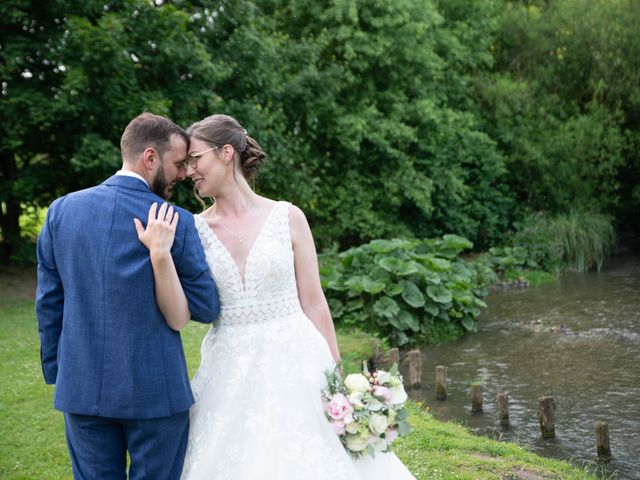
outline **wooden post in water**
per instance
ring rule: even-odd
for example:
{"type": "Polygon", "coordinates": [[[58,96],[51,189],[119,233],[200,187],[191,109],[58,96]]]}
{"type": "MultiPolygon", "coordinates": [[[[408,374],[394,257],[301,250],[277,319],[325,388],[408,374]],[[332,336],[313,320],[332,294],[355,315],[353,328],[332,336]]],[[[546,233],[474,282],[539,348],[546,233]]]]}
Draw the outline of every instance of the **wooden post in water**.
{"type": "Polygon", "coordinates": [[[554,397],[539,397],[539,420],[542,436],[545,439],[550,439],[555,437],[555,411],[556,407],[554,397]]]}
{"type": "Polygon", "coordinates": [[[509,425],[510,422],[509,417],[509,406],[508,404],[509,400],[508,393],[504,392],[500,392],[497,396],[497,401],[499,412],[500,421],[501,425],[509,425]]]}
{"type": "Polygon", "coordinates": [[[436,398],[440,400],[445,400],[447,397],[446,383],[447,383],[447,366],[436,366],[436,398]]]}
{"type": "Polygon", "coordinates": [[[473,413],[481,413],[483,410],[483,398],[482,396],[483,388],[482,384],[474,383],[471,387],[471,402],[472,406],[471,408],[473,413]]]}
{"type": "Polygon", "coordinates": [[[400,355],[399,348],[395,347],[388,350],[387,357],[388,366],[389,368],[395,364],[399,365],[400,361],[400,355]]]}
{"type": "Polygon", "coordinates": [[[419,386],[421,382],[422,372],[422,358],[420,350],[416,349],[408,351],[406,357],[408,364],[409,368],[408,372],[409,380],[409,387],[415,387],[419,386]]]}
{"type": "Polygon", "coordinates": [[[598,459],[605,461],[610,460],[612,456],[610,447],[609,432],[608,423],[599,421],[595,422],[596,442],[597,453],[598,459]]]}

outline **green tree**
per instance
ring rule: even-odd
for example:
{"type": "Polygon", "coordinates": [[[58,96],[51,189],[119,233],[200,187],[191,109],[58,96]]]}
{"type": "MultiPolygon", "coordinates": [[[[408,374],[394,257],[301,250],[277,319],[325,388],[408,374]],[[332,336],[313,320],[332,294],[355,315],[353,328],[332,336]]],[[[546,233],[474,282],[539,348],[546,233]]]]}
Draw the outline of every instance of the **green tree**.
{"type": "Polygon", "coordinates": [[[510,159],[510,175],[519,197],[535,208],[566,211],[575,205],[617,214],[620,220],[630,222],[640,206],[640,163],[639,159],[640,119],[640,38],[637,34],[637,26],[640,21],[640,5],[637,1],[623,2],[608,0],[556,0],[545,2],[508,1],[503,11],[495,48],[496,68],[500,73],[497,82],[492,85],[489,78],[483,91],[489,117],[488,127],[510,159]]]}
{"type": "Polygon", "coordinates": [[[45,9],[39,1],[9,1],[2,4],[3,35],[1,44],[3,82],[0,109],[2,135],[1,152],[3,177],[0,192],[3,244],[6,255],[15,254],[20,245],[18,221],[21,204],[44,206],[59,195],[98,183],[114,172],[120,165],[119,138],[129,120],[144,110],[166,115],[183,124],[195,120],[209,106],[215,94],[213,88],[218,70],[198,37],[190,27],[191,19],[187,13],[171,5],[156,6],[149,2],[128,0],[116,2],[47,2],[45,9]]]}
{"type": "Polygon", "coordinates": [[[447,22],[434,2],[339,1],[328,4],[300,0],[284,2],[270,1],[226,3],[222,20],[201,21],[208,47],[227,64],[228,76],[219,83],[220,106],[245,121],[272,156],[259,187],[266,193],[291,199],[307,211],[321,246],[337,242],[343,247],[381,236],[416,235],[423,236],[454,231],[484,243],[496,238],[505,226],[510,203],[503,181],[503,159],[492,140],[482,130],[469,106],[473,104],[472,71],[491,67],[490,32],[495,26],[495,1],[477,2],[472,18],[465,22],[459,8],[449,7],[459,16],[447,22]],[[477,20],[481,28],[472,29],[477,20]]]}

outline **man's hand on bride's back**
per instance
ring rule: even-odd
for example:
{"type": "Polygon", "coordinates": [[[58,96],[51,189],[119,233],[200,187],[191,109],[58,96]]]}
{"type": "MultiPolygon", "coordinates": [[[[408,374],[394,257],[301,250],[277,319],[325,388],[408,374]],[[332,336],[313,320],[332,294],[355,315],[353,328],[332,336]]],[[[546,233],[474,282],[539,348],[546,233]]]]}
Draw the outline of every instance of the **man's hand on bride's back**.
{"type": "Polygon", "coordinates": [[[165,202],[159,208],[155,202],[150,207],[146,229],[138,218],[134,218],[134,222],[139,240],[148,248],[151,254],[162,254],[169,253],[173,243],[179,216],[172,206],[165,202]]]}

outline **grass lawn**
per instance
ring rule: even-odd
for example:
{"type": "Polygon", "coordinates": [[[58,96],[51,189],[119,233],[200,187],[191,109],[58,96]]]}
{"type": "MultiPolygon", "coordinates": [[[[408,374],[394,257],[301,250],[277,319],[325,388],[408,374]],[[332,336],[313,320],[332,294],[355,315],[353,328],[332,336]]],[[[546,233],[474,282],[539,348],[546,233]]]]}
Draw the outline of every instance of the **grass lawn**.
{"type": "MultiPolygon", "coordinates": [[[[0,454],[0,478],[15,480],[71,479],[70,462],[66,447],[62,414],[52,408],[53,387],[44,384],[39,361],[39,346],[33,300],[9,300],[0,298],[0,362],[2,369],[0,380],[0,428],[5,439],[0,454]]],[[[516,479],[527,480],[550,479],[594,479],[589,474],[564,462],[545,459],[528,452],[513,444],[499,442],[475,436],[462,427],[436,421],[418,405],[412,404],[410,408],[415,433],[397,442],[396,452],[418,479],[516,479]]],[[[339,332],[339,340],[347,371],[357,370],[360,359],[370,357],[378,342],[365,334],[339,332]]],[[[194,323],[185,328],[183,337],[190,373],[194,373],[199,362],[200,342],[208,327],[194,323]]]]}

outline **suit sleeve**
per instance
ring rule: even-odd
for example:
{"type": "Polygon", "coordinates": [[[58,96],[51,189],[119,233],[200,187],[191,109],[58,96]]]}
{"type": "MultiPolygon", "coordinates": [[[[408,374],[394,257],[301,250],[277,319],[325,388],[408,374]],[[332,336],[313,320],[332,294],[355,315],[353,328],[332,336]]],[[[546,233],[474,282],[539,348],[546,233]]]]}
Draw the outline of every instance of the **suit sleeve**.
{"type": "Polygon", "coordinates": [[[206,261],[204,251],[192,215],[181,215],[180,222],[184,222],[184,241],[180,254],[173,254],[179,278],[188,302],[191,319],[203,323],[212,323],[218,316],[220,309],[218,291],[206,261]]]}
{"type": "Polygon", "coordinates": [[[51,227],[51,215],[54,210],[53,205],[48,212],[37,242],[38,274],[38,284],[36,294],[36,312],[41,349],[41,361],[44,378],[47,384],[55,384],[58,370],[58,361],[57,357],[58,345],[62,329],[64,297],[63,286],[56,265],[51,227]]]}

